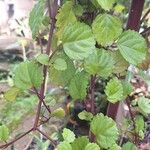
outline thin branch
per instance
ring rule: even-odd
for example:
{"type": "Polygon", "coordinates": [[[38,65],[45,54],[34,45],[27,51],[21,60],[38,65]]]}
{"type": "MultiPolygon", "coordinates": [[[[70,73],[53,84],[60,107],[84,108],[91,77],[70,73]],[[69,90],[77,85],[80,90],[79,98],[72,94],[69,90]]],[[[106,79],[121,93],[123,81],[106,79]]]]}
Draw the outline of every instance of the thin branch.
{"type": "Polygon", "coordinates": [[[95,86],[96,78],[96,74],[95,76],[91,76],[91,82],[90,86],[91,96],[91,113],[95,114],[95,94],[94,96],[95,92],[95,86]]]}
{"type": "Polygon", "coordinates": [[[143,35],[141,36],[144,36],[148,34],[150,34],[150,27],[147,28],[139,34],[143,35]]]}
{"type": "MultiPolygon", "coordinates": [[[[29,130],[25,132],[25,133],[11,141],[5,144],[0,146],[0,149],[5,149],[9,146],[13,144],[24,137],[25,136],[34,131],[34,127],[29,130]]],[[[48,118],[44,121],[42,121],[40,125],[37,126],[39,127],[44,124],[48,122],[50,119],[50,117],[48,118]]]]}
{"type": "Polygon", "coordinates": [[[133,123],[134,133],[134,141],[136,145],[137,143],[137,139],[136,126],[133,113],[131,109],[131,104],[130,100],[131,102],[130,97],[129,95],[126,100],[126,103],[128,107],[130,116],[133,123]]]}
{"type": "Polygon", "coordinates": [[[47,135],[39,129],[37,127],[37,131],[42,134],[45,138],[52,142],[53,146],[56,147],[57,143],[47,135]]]}
{"type": "Polygon", "coordinates": [[[146,18],[150,12],[150,7],[142,18],[140,22],[142,25],[143,22],[146,18]]]}
{"type": "Polygon", "coordinates": [[[40,101],[42,101],[43,104],[49,113],[51,113],[51,110],[50,109],[45,102],[41,96],[38,92],[36,88],[34,86],[34,90],[40,101]]]}

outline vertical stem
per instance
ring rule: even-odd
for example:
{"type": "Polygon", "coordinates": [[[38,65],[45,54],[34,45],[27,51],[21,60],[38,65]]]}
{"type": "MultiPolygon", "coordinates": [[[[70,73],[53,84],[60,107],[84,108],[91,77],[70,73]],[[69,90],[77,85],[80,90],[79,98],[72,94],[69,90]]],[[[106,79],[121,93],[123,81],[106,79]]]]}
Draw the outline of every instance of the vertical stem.
{"type": "MultiPolygon", "coordinates": [[[[51,7],[50,2],[50,0],[48,0],[48,4],[49,16],[52,21],[50,29],[49,34],[48,42],[46,52],[47,55],[50,55],[51,44],[52,42],[52,38],[55,27],[56,20],[55,19],[57,13],[58,1],[59,0],[55,0],[52,5],[51,7]]],[[[36,127],[37,127],[40,116],[41,107],[42,105],[42,101],[44,101],[45,95],[46,80],[48,72],[48,66],[45,66],[44,64],[43,69],[43,75],[44,77],[43,82],[41,86],[40,93],[41,99],[39,99],[39,102],[37,112],[35,121],[34,125],[34,129],[36,129],[36,127]]]]}
{"type": "Polygon", "coordinates": [[[142,14],[143,9],[145,1],[146,0],[132,0],[132,2],[131,6],[128,20],[127,25],[128,26],[125,28],[130,29],[137,31],[139,31],[140,27],[140,21],[142,14]]]}
{"type": "Polygon", "coordinates": [[[94,114],[95,114],[95,88],[96,76],[91,76],[90,90],[91,94],[91,113],[94,114]]]}

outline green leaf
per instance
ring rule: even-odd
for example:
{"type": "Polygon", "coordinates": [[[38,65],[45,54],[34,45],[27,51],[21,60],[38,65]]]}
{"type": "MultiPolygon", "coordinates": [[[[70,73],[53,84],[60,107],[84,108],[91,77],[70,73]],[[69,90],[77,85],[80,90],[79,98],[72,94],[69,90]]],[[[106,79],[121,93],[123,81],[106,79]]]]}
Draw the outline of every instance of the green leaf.
{"type": "Polygon", "coordinates": [[[109,82],[108,82],[106,87],[105,92],[107,96],[108,101],[112,102],[110,103],[115,103],[121,100],[122,100],[123,96],[123,87],[121,83],[121,81],[116,78],[111,79],[109,82]]]}
{"type": "Polygon", "coordinates": [[[44,65],[48,65],[49,61],[49,56],[46,54],[41,54],[37,56],[36,59],[38,62],[44,65]]]}
{"type": "Polygon", "coordinates": [[[84,110],[85,111],[80,112],[78,115],[79,119],[89,121],[91,121],[93,117],[93,114],[90,112],[88,112],[84,110]]]}
{"type": "Polygon", "coordinates": [[[85,148],[89,142],[88,138],[84,136],[80,137],[74,140],[75,141],[71,144],[72,146],[72,150],[85,150],[85,148]]]}
{"type": "Polygon", "coordinates": [[[114,66],[115,66],[113,70],[113,73],[118,74],[123,74],[128,68],[129,64],[123,57],[120,53],[119,51],[113,51],[115,52],[110,52],[111,55],[114,61],[114,66]]]}
{"type": "Polygon", "coordinates": [[[147,116],[149,113],[150,115],[150,99],[144,97],[140,97],[138,100],[138,107],[141,112],[142,113],[147,116]]]}
{"type": "Polygon", "coordinates": [[[139,115],[137,117],[136,115],[135,121],[136,133],[140,134],[139,133],[140,131],[144,131],[145,125],[144,119],[143,116],[139,115]]]}
{"type": "Polygon", "coordinates": [[[55,110],[50,114],[54,117],[61,118],[65,117],[65,112],[63,108],[59,108],[55,110]]]}
{"type": "Polygon", "coordinates": [[[121,147],[116,144],[112,146],[109,150],[121,150],[121,147]]]}
{"type": "Polygon", "coordinates": [[[63,131],[62,135],[64,140],[65,141],[69,143],[72,143],[75,139],[75,135],[70,129],[64,128],[63,131]]]}
{"type": "Polygon", "coordinates": [[[67,1],[59,10],[59,11],[56,17],[57,21],[56,24],[57,30],[58,28],[57,34],[60,39],[61,39],[62,36],[64,32],[65,27],[71,23],[73,23],[77,21],[75,15],[73,11],[73,2],[69,1],[67,1]]]}
{"type": "Polygon", "coordinates": [[[113,70],[114,66],[114,64],[113,66],[114,62],[110,54],[104,50],[102,49],[97,49],[97,51],[91,55],[86,59],[85,60],[84,66],[86,71],[90,74],[95,75],[97,74],[102,77],[106,77],[110,76],[113,70]]]}
{"type": "Polygon", "coordinates": [[[54,57],[50,63],[53,63],[57,58],[61,58],[64,59],[67,65],[67,69],[63,70],[58,70],[53,67],[55,66],[50,66],[49,68],[49,72],[50,80],[53,84],[65,86],[68,84],[73,77],[75,73],[75,68],[73,63],[64,53],[60,53],[55,56],[54,57]]]}
{"type": "Polygon", "coordinates": [[[74,12],[77,17],[83,16],[82,15],[84,11],[83,7],[80,5],[78,4],[74,6],[73,9],[74,12]]]}
{"type": "Polygon", "coordinates": [[[122,81],[121,84],[122,82],[123,92],[123,99],[124,99],[129,95],[130,95],[133,90],[132,87],[131,83],[130,83],[126,81],[122,81]]]}
{"type": "Polygon", "coordinates": [[[91,143],[87,144],[84,150],[100,150],[100,147],[95,143],[91,143]]]}
{"type": "Polygon", "coordinates": [[[21,89],[24,90],[34,87],[39,87],[41,84],[43,80],[43,74],[41,68],[37,65],[39,64],[37,64],[32,61],[25,61],[27,62],[23,62],[19,64],[15,71],[15,76],[14,80],[15,84],[16,87],[21,89]]]}
{"type": "Polygon", "coordinates": [[[96,140],[100,147],[105,148],[105,149],[109,148],[115,144],[117,139],[118,139],[118,133],[119,135],[118,130],[116,124],[112,119],[108,117],[103,115],[104,114],[97,114],[93,119],[91,123],[90,128],[91,132],[96,136],[96,140]]]}
{"type": "Polygon", "coordinates": [[[69,93],[74,100],[82,100],[86,97],[87,91],[86,93],[88,84],[88,78],[86,74],[84,73],[86,72],[80,72],[76,74],[75,75],[72,79],[69,85],[69,93]]]}
{"type": "Polygon", "coordinates": [[[8,139],[9,135],[9,129],[6,127],[8,126],[2,125],[0,127],[0,141],[6,141],[8,139]]]}
{"type": "Polygon", "coordinates": [[[65,60],[61,58],[57,58],[54,62],[54,64],[53,64],[55,69],[57,70],[61,70],[62,71],[67,69],[67,64],[65,60]]]}
{"type": "Polygon", "coordinates": [[[134,143],[127,142],[127,143],[123,145],[122,150],[137,150],[136,145],[132,144],[134,143]]]}
{"type": "Polygon", "coordinates": [[[67,142],[63,141],[65,142],[61,142],[57,147],[57,150],[72,150],[72,149],[71,145],[67,142]]]}
{"type": "Polygon", "coordinates": [[[108,11],[113,7],[113,4],[117,1],[115,0],[96,0],[99,5],[105,10],[109,10],[108,11]]]}
{"type": "Polygon", "coordinates": [[[44,17],[45,2],[47,0],[38,0],[37,5],[36,3],[30,14],[29,21],[29,25],[31,29],[33,38],[35,39],[38,33],[41,28],[44,17]]]}
{"type": "Polygon", "coordinates": [[[79,60],[83,60],[83,59],[88,57],[91,53],[92,54],[95,49],[95,43],[94,36],[93,36],[91,28],[87,25],[86,24],[77,22],[78,23],[71,24],[65,28],[65,29],[62,40],[63,44],[63,47],[66,54],[72,59],[79,60]]]}
{"type": "Polygon", "coordinates": [[[17,87],[13,87],[11,88],[6,92],[4,94],[4,98],[8,101],[15,101],[17,96],[20,92],[20,89],[16,88],[17,87]]]}
{"type": "Polygon", "coordinates": [[[118,45],[119,50],[121,54],[124,58],[125,60],[134,65],[138,65],[138,64],[142,63],[142,62],[145,58],[146,57],[147,47],[145,39],[138,33],[134,31],[130,30],[123,32],[119,39],[117,43],[118,45]]]}
{"type": "Polygon", "coordinates": [[[98,43],[99,44],[101,44],[103,46],[107,46],[112,44],[119,36],[122,32],[122,25],[120,21],[117,17],[106,14],[101,14],[103,15],[98,15],[94,21],[92,25],[93,32],[98,43]]]}

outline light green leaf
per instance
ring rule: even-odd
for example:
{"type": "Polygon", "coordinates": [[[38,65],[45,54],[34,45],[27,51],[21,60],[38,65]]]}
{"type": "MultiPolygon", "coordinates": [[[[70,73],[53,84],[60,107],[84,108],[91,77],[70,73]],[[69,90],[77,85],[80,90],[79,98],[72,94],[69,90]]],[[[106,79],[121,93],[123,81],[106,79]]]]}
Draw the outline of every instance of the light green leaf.
{"type": "Polygon", "coordinates": [[[115,0],[96,0],[99,5],[105,10],[109,10],[108,11],[113,7],[113,4],[117,1],[115,0]]]}
{"type": "Polygon", "coordinates": [[[110,54],[104,50],[102,49],[97,49],[97,51],[91,55],[86,59],[85,60],[84,66],[86,71],[90,74],[95,75],[97,74],[98,75],[102,77],[106,77],[110,76],[113,71],[114,66],[114,62],[110,54]]]}
{"type": "Polygon", "coordinates": [[[85,150],[86,145],[90,142],[89,141],[87,137],[83,136],[81,137],[80,137],[74,140],[75,141],[71,144],[72,146],[72,150],[85,150]]]}
{"type": "Polygon", "coordinates": [[[135,122],[136,132],[138,135],[140,131],[144,131],[145,124],[143,116],[139,115],[137,117],[136,115],[135,122]]]}
{"type": "Polygon", "coordinates": [[[91,121],[93,117],[93,114],[90,112],[88,112],[84,110],[85,111],[80,112],[78,115],[79,119],[89,121],[91,121]]]}
{"type": "Polygon", "coordinates": [[[13,87],[11,88],[6,92],[4,94],[4,98],[8,101],[15,101],[17,96],[20,92],[20,88],[19,90],[17,87],[13,87]]]}
{"type": "Polygon", "coordinates": [[[147,50],[146,42],[144,38],[138,33],[134,31],[130,30],[123,32],[119,39],[117,43],[118,45],[119,50],[121,54],[124,58],[125,60],[134,65],[139,65],[137,64],[143,63],[141,62],[145,59],[147,50]]]}
{"type": "Polygon", "coordinates": [[[132,87],[131,83],[130,83],[126,81],[122,81],[121,84],[122,82],[123,92],[123,99],[124,99],[129,95],[130,95],[133,90],[132,87]]]}
{"type": "Polygon", "coordinates": [[[138,100],[138,107],[142,114],[143,113],[145,115],[146,115],[150,114],[150,99],[144,97],[140,97],[138,100]]]}
{"type": "Polygon", "coordinates": [[[19,64],[15,71],[15,75],[14,82],[16,87],[21,89],[24,90],[34,87],[39,87],[41,85],[43,78],[43,74],[41,68],[37,65],[39,64],[37,64],[32,61],[25,61],[27,62],[23,62],[19,64]]]}
{"type": "Polygon", "coordinates": [[[57,13],[56,20],[57,18],[56,26],[58,29],[57,34],[59,39],[60,37],[60,40],[64,32],[65,27],[71,23],[73,23],[77,21],[75,15],[73,11],[73,2],[69,1],[67,1],[59,10],[58,15],[57,13]]]}
{"type": "Polygon", "coordinates": [[[49,63],[53,63],[57,58],[61,58],[64,59],[67,65],[67,69],[63,70],[58,70],[53,67],[55,66],[50,66],[49,69],[49,74],[50,80],[53,84],[65,86],[68,84],[73,77],[75,73],[75,68],[73,63],[64,53],[61,53],[57,54],[57,55],[53,57],[52,61],[49,63]]]}
{"type": "Polygon", "coordinates": [[[57,70],[61,70],[62,71],[67,69],[67,64],[65,60],[61,58],[57,58],[54,62],[54,64],[53,64],[55,69],[57,70]]]}
{"type": "Polygon", "coordinates": [[[86,24],[77,22],[78,23],[70,24],[70,25],[66,27],[64,32],[62,41],[63,43],[63,47],[66,54],[72,59],[79,60],[83,60],[83,59],[88,57],[91,53],[92,54],[95,49],[95,43],[94,36],[93,36],[91,28],[87,25],[86,24]]]}
{"type": "Polygon", "coordinates": [[[29,23],[29,25],[31,29],[33,38],[35,39],[42,25],[43,20],[44,18],[44,14],[45,4],[46,0],[38,0],[37,5],[36,3],[30,14],[29,23]]]}
{"type": "Polygon", "coordinates": [[[63,141],[65,142],[61,142],[57,147],[57,150],[72,150],[72,149],[71,145],[67,142],[63,141]]]}
{"type": "Polygon", "coordinates": [[[103,46],[107,46],[112,44],[119,36],[122,32],[122,25],[120,21],[117,17],[106,14],[102,14],[104,15],[98,15],[94,21],[92,25],[93,32],[98,43],[102,45],[103,46]]]}
{"type": "Polygon", "coordinates": [[[121,4],[117,4],[114,8],[115,12],[118,13],[122,13],[125,9],[126,7],[125,6],[121,4]]]}
{"type": "Polygon", "coordinates": [[[49,61],[49,56],[46,54],[41,54],[37,56],[36,59],[38,62],[44,65],[48,65],[49,61]]]}
{"type": "Polygon", "coordinates": [[[87,144],[84,150],[100,150],[100,147],[95,143],[91,143],[87,144]]]}
{"type": "Polygon", "coordinates": [[[114,66],[115,66],[113,70],[113,73],[118,74],[123,74],[127,69],[129,65],[129,64],[122,56],[119,51],[113,51],[115,52],[110,52],[111,55],[114,61],[114,66]]]}
{"type": "Polygon", "coordinates": [[[123,145],[122,150],[137,150],[136,146],[132,143],[128,142],[127,143],[123,145]]]}
{"type": "Polygon", "coordinates": [[[115,144],[117,139],[118,139],[118,133],[119,135],[118,130],[116,124],[112,119],[108,117],[103,115],[104,114],[97,114],[93,119],[91,123],[90,128],[91,132],[96,136],[96,140],[100,147],[105,148],[105,149],[109,148],[115,144]]]}
{"type": "Polygon", "coordinates": [[[6,141],[8,139],[9,135],[9,129],[6,127],[8,126],[2,125],[0,127],[0,141],[6,141]]]}
{"type": "Polygon", "coordinates": [[[70,129],[64,128],[63,131],[62,135],[64,140],[65,141],[69,143],[72,143],[75,139],[75,135],[70,129]]]}
{"type": "Polygon", "coordinates": [[[61,118],[65,117],[65,112],[63,108],[59,108],[55,110],[50,114],[54,117],[61,118]]]}
{"type": "Polygon", "coordinates": [[[107,96],[108,101],[112,102],[110,103],[115,103],[121,100],[122,100],[123,96],[123,87],[121,83],[121,81],[116,78],[111,79],[109,82],[108,82],[106,87],[105,92],[107,96]]]}
{"type": "Polygon", "coordinates": [[[78,4],[74,6],[73,9],[74,12],[77,17],[83,16],[82,15],[84,11],[83,7],[80,5],[78,4]]]}
{"type": "Polygon", "coordinates": [[[121,150],[121,147],[116,144],[112,146],[109,150],[121,150]]]}
{"type": "Polygon", "coordinates": [[[87,91],[86,93],[88,84],[88,78],[86,74],[84,73],[86,72],[80,72],[76,74],[75,75],[72,79],[69,85],[69,93],[74,100],[82,100],[86,97],[87,91]]]}

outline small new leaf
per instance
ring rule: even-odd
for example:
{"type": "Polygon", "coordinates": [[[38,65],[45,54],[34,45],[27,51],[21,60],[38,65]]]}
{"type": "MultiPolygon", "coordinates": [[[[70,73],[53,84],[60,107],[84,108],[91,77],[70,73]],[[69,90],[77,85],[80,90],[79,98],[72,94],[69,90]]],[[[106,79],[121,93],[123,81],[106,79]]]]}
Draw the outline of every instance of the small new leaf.
{"type": "Polygon", "coordinates": [[[95,49],[95,42],[93,34],[91,28],[87,25],[83,23],[77,22],[78,23],[71,24],[66,27],[64,32],[62,40],[63,44],[64,52],[65,50],[66,55],[72,59],[78,60],[82,60],[86,58],[91,54],[92,54],[95,49]]]}
{"type": "Polygon", "coordinates": [[[9,135],[9,129],[6,127],[8,126],[2,125],[0,127],[0,141],[6,141],[8,139],[9,135]]]}
{"type": "Polygon", "coordinates": [[[93,114],[84,110],[85,111],[80,112],[78,115],[79,119],[89,121],[91,121],[93,117],[93,114]]]}
{"type": "Polygon", "coordinates": [[[96,136],[96,140],[100,147],[107,149],[114,145],[115,144],[119,134],[118,131],[116,124],[112,119],[108,117],[103,115],[104,114],[97,114],[93,119],[91,123],[90,128],[91,132],[96,136]]]}
{"type": "Polygon", "coordinates": [[[121,81],[116,78],[111,79],[109,82],[108,82],[106,87],[105,92],[107,96],[108,101],[112,102],[110,103],[115,103],[121,100],[122,100],[123,96],[123,87],[121,83],[121,81]]]}
{"type": "Polygon", "coordinates": [[[53,57],[52,62],[49,63],[54,63],[57,58],[62,58],[66,63],[67,64],[67,68],[64,70],[59,70],[55,69],[53,65],[49,67],[49,72],[50,80],[53,84],[58,85],[64,86],[68,85],[68,84],[73,77],[75,73],[75,68],[73,62],[63,53],[59,53],[61,54],[57,54],[53,57]]]}
{"type": "Polygon", "coordinates": [[[136,65],[140,64],[145,59],[147,51],[147,45],[145,39],[138,33],[134,31],[130,30],[128,30],[121,34],[121,35],[117,43],[118,43],[118,47],[121,54],[124,58],[125,59],[131,64],[136,65]]]}
{"type": "Polygon", "coordinates": [[[54,117],[61,118],[65,117],[65,113],[64,109],[60,108],[59,108],[55,110],[50,114],[54,117]]]}
{"type": "Polygon", "coordinates": [[[103,15],[98,15],[94,21],[92,25],[93,32],[96,39],[99,44],[103,46],[107,46],[112,44],[119,36],[122,32],[122,25],[120,21],[117,17],[109,15],[110,14],[101,14],[103,15]]]}
{"type": "Polygon", "coordinates": [[[65,141],[69,143],[72,143],[75,139],[75,135],[70,129],[64,128],[63,131],[62,135],[64,140],[65,141]]]}
{"type": "Polygon", "coordinates": [[[67,69],[67,64],[65,60],[61,58],[57,58],[54,62],[54,64],[53,64],[55,69],[60,70],[62,71],[67,69]]]}

